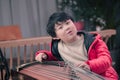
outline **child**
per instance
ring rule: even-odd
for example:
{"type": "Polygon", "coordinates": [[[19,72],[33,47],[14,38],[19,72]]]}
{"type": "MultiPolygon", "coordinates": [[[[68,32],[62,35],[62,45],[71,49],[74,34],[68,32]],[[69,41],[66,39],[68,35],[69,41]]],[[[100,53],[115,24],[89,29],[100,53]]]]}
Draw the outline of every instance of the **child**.
{"type": "Polygon", "coordinates": [[[118,76],[116,72],[113,68],[112,65],[112,61],[109,50],[104,42],[101,38],[99,34],[90,34],[82,31],[78,32],[73,22],[74,22],[73,18],[67,14],[63,12],[59,12],[61,13],[56,13],[52,14],[50,18],[49,19],[47,26],[47,30],[48,34],[54,38],[51,43],[51,51],[42,50],[37,52],[36,51],[36,55],[35,59],[41,62],[44,60],[66,60],[74,64],[75,66],[84,68],[85,69],[92,71],[104,77],[110,78],[116,80],[118,80],[118,76]]]}

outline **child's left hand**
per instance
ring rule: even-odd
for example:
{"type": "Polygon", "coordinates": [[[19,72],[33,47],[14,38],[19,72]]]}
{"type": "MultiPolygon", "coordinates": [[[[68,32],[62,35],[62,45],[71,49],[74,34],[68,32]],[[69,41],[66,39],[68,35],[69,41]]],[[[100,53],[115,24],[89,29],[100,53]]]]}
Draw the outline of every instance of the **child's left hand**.
{"type": "Polygon", "coordinates": [[[84,69],[90,70],[90,69],[89,65],[84,62],[79,62],[81,63],[76,64],[76,66],[84,69]]]}

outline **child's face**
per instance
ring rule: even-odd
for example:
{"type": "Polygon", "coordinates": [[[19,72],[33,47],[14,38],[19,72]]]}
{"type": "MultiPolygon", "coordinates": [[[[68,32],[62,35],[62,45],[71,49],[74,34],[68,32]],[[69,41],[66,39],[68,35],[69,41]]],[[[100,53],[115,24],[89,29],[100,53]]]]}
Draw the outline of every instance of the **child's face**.
{"type": "Polygon", "coordinates": [[[59,22],[56,24],[55,25],[55,31],[57,38],[61,39],[62,41],[67,42],[67,43],[72,42],[76,39],[77,35],[77,30],[73,22],[71,21],[73,20],[68,19],[70,20],[66,20],[65,22],[59,22]]]}

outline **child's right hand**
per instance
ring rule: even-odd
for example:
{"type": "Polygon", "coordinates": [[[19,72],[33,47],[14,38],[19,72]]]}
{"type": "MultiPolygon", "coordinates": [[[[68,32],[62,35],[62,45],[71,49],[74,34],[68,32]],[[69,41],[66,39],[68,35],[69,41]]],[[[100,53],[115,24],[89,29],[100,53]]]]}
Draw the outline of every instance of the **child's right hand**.
{"type": "Polygon", "coordinates": [[[44,53],[39,53],[35,58],[35,60],[42,62],[43,60],[44,58],[44,60],[47,59],[47,55],[44,53]]]}

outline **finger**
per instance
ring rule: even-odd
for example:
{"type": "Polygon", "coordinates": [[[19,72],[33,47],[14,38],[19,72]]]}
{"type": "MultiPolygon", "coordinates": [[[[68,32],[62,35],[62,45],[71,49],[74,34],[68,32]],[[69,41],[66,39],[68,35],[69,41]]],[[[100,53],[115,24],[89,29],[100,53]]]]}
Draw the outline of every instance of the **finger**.
{"type": "Polygon", "coordinates": [[[86,65],[82,64],[78,64],[77,67],[84,67],[86,65]]]}
{"type": "Polygon", "coordinates": [[[90,70],[90,67],[87,65],[83,66],[82,68],[86,70],[90,70]]]}
{"type": "Polygon", "coordinates": [[[47,57],[46,53],[45,55],[44,53],[42,56],[43,59],[46,59],[47,57]]]}
{"type": "Polygon", "coordinates": [[[36,60],[38,61],[38,56],[36,56],[35,59],[36,60]]]}
{"type": "Polygon", "coordinates": [[[38,61],[42,62],[41,54],[37,55],[35,59],[38,61]]]}

